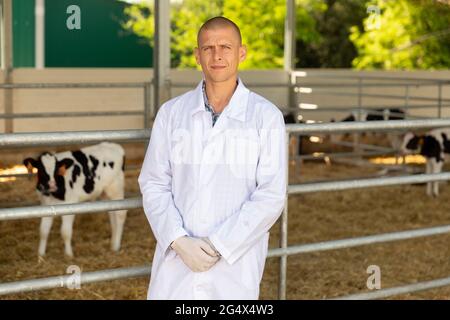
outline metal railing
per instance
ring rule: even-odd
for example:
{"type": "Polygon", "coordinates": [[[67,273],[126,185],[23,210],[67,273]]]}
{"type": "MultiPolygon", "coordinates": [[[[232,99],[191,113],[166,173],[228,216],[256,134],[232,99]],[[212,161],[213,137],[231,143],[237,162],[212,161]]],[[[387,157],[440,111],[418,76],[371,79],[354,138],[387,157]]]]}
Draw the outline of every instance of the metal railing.
{"type": "MultiPolygon", "coordinates": [[[[410,78],[394,76],[390,77],[369,75],[361,73],[349,74],[344,74],[337,72],[325,72],[303,71],[298,70],[291,73],[290,85],[293,90],[293,97],[287,111],[292,112],[298,119],[313,121],[317,120],[316,114],[333,114],[333,118],[342,113],[352,114],[357,121],[365,120],[363,115],[377,115],[387,120],[392,116],[401,116],[405,119],[422,119],[438,117],[442,117],[442,110],[450,106],[450,99],[443,98],[443,86],[450,86],[450,79],[410,78]],[[331,105],[318,104],[314,102],[317,96],[323,97],[327,96],[341,98],[346,98],[344,107],[333,101],[331,105]],[[431,89],[433,93],[429,92],[424,96],[410,94],[412,88],[416,89],[421,88],[431,89]],[[387,88],[395,88],[395,94],[389,94],[385,92],[387,88]],[[423,115],[423,110],[433,110],[427,115],[423,115]],[[402,109],[404,113],[393,112],[393,109],[402,109]],[[367,91],[375,88],[380,88],[380,92],[367,91]],[[386,104],[385,100],[394,100],[393,104],[386,104]],[[302,106],[301,103],[312,104],[315,106],[302,106]],[[370,104],[365,103],[366,97],[370,104]],[[420,113],[412,114],[418,110],[420,113]]],[[[360,144],[360,138],[359,134],[353,134],[353,153],[357,153],[363,156],[369,156],[373,155],[371,151],[367,152],[360,144]]],[[[298,157],[300,159],[318,159],[307,155],[298,157]]],[[[330,158],[334,157],[332,152],[325,155],[330,158]]],[[[335,144],[338,142],[332,139],[331,144],[335,144]]],[[[390,153],[395,149],[391,148],[390,153]]]]}
{"type": "MultiPolygon", "coordinates": [[[[316,243],[288,246],[287,238],[288,196],[294,194],[312,192],[374,187],[447,180],[450,180],[450,173],[440,173],[409,176],[376,178],[355,180],[307,183],[296,185],[291,185],[287,182],[286,204],[281,217],[280,248],[269,250],[268,258],[280,257],[279,299],[286,299],[287,259],[288,255],[329,250],[333,250],[377,243],[381,243],[449,233],[450,225],[381,234],[316,243]]],[[[3,135],[0,139],[0,147],[18,147],[31,145],[88,143],[97,142],[103,140],[126,141],[136,139],[148,139],[150,133],[145,130],[129,130],[122,131],[18,134],[3,135]]],[[[339,123],[315,124],[291,124],[286,126],[287,139],[291,133],[344,132],[377,131],[404,129],[433,128],[450,126],[450,119],[431,119],[429,120],[409,120],[339,123]]],[[[99,212],[112,210],[138,208],[143,206],[140,198],[131,199],[48,206],[0,209],[0,220],[20,219],[71,214],[82,214],[88,212],[99,212]]],[[[67,286],[68,275],[54,277],[19,281],[0,284],[0,294],[8,294],[67,286]]],[[[150,266],[139,266],[135,267],[89,272],[81,274],[81,284],[123,278],[143,276],[150,274],[150,266]]],[[[351,295],[343,298],[355,298],[362,299],[386,297],[393,295],[440,287],[449,284],[449,279],[445,278],[366,294],[351,295]]],[[[287,166],[286,175],[289,176],[287,166]]]]}
{"type": "Polygon", "coordinates": [[[121,83],[42,83],[26,83],[0,84],[0,90],[17,89],[81,89],[103,89],[114,88],[118,89],[139,88],[143,89],[143,97],[144,105],[142,111],[125,111],[127,110],[118,111],[80,112],[51,112],[29,113],[0,113],[0,119],[18,119],[41,118],[63,118],[109,116],[128,116],[143,115],[143,128],[149,128],[150,124],[150,120],[154,117],[156,111],[154,110],[151,97],[152,95],[152,81],[148,82],[139,82],[133,83],[129,82],[121,83]]]}

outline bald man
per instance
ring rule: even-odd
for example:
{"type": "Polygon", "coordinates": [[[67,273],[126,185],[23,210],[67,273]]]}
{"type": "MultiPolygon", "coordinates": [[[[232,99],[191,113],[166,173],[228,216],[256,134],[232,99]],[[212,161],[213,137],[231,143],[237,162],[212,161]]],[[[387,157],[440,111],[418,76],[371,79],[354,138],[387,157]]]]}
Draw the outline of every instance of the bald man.
{"type": "Polygon", "coordinates": [[[224,17],[215,17],[204,23],[198,33],[195,57],[203,72],[203,79],[196,88],[163,104],[159,110],[152,129],[150,141],[138,181],[143,197],[144,210],[157,241],[147,299],[257,299],[268,249],[269,230],[279,217],[285,204],[286,186],[286,145],[283,115],[278,108],[266,99],[247,89],[238,75],[238,66],[246,57],[247,50],[242,41],[240,30],[235,23],[224,17]]]}

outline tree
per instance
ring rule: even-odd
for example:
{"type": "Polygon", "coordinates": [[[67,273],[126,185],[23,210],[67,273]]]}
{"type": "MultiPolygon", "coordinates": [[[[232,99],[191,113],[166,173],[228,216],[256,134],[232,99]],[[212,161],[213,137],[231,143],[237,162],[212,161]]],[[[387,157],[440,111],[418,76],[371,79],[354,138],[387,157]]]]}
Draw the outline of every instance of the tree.
{"type": "Polygon", "coordinates": [[[302,1],[298,2],[297,11],[297,56],[299,57],[297,67],[336,68],[350,68],[352,61],[357,54],[356,48],[349,38],[351,26],[358,26],[362,28],[362,21],[366,14],[366,8],[365,4],[368,0],[322,0],[318,1],[302,1]],[[304,23],[313,24],[308,28],[303,28],[304,23]]]}
{"type": "Polygon", "coordinates": [[[383,0],[373,0],[367,4],[380,8],[379,23],[379,28],[373,26],[373,17],[367,17],[364,21],[364,30],[352,26],[350,39],[355,45],[358,51],[358,55],[353,61],[353,66],[360,69],[447,69],[450,65],[450,5],[446,1],[418,0],[399,0],[395,1],[383,0]]]}
{"type": "MultiPolygon", "coordinates": [[[[171,67],[186,68],[198,68],[192,51],[196,45],[197,32],[203,22],[212,17],[222,15],[231,19],[240,26],[244,42],[248,47],[248,57],[241,67],[243,69],[261,68],[266,69],[283,67],[284,22],[286,11],[286,5],[285,0],[212,0],[208,1],[200,0],[185,0],[181,2],[172,4],[171,13],[171,24],[172,28],[171,41],[171,67]]],[[[122,26],[127,29],[147,39],[152,44],[154,34],[153,23],[153,5],[146,3],[140,3],[132,6],[125,11],[129,18],[122,26]]],[[[316,40],[318,35],[314,29],[315,25],[313,20],[304,9],[296,12],[301,19],[297,27],[301,26],[300,38],[307,43],[316,40]]],[[[309,4],[318,0],[298,0],[299,4],[309,4]]]]}

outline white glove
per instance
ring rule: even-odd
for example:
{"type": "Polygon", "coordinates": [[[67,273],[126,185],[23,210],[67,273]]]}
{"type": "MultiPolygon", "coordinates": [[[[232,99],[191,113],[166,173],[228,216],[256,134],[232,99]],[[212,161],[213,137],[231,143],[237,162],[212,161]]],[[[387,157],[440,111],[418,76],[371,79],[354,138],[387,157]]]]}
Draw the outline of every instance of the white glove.
{"type": "Polygon", "coordinates": [[[172,249],[180,256],[183,261],[192,271],[197,272],[203,272],[208,270],[217,263],[220,257],[216,255],[216,251],[205,241],[201,239],[187,236],[183,236],[175,240],[171,245],[172,249]]]}
{"type": "Polygon", "coordinates": [[[210,245],[211,248],[215,251],[215,255],[220,257],[221,255],[220,253],[215,247],[209,239],[208,237],[203,237],[205,238],[200,238],[210,245]]]}

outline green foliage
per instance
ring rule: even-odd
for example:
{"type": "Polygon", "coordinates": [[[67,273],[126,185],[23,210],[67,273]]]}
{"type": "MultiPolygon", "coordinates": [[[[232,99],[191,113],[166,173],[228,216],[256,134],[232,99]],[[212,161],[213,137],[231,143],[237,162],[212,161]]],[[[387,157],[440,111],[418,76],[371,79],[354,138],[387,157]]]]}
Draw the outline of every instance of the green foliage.
{"type": "Polygon", "coordinates": [[[194,49],[197,45],[197,33],[202,24],[210,18],[223,14],[223,0],[217,1],[185,0],[181,3],[176,5],[172,5],[171,12],[172,29],[171,40],[172,62],[173,66],[180,68],[199,68],[196,63],[194,55],[194,49]]]}
{"type": "Polygon", "coordinates": [[[282,68],[283,64],[284,23],[286,11],[285,0],[227,0],[224,5],[223,10],[224,16],[237,23],[241,30],[243,39],[243,43],[247,45],[248,49],[247,59],[241,64],[241,68],[246,69],[259,69],[282,68]]]}
{"type": "Polygon", "coordinates": [[[450,5],[430,0],[399,0],[395,1],[383,0],[374,0],[368,4],[378,6],[381,11],[379,18],[379,28],[374,27],[372,18],[368,17],[364,20],[364,31],[352,26],[350,39],[355,45],[358,51],[358,55],[353,61],[353,66],[359,69],[403,69],[407,70],[414,69],[447,69],[450,65],[450,5]]]}
{"type": "MultiPolygon", "coordinates": [[[[241,65],[241,69],[252,69],[257,68],[264,69],[283,68],[284,21],[286,8],[285,0],[212,0],[208,1],[202,0],[185,0],[179,3],[173,3],[171,9],[171,23],[172,27],[171,44],[171,53],[172,67],[185,68],[197,67],[193,51],[196,45],[197,31],[204,22],[214,16],[222,15],[231,19],[240,27],[244,43],[248,49],[248,56],[245,62],[241,65]]],[[[152,44],[154,31],[153,22],[153,6],[145,3],[133,5],[126,12],[130,19],[122,25],[127,29],[147,39],[152,44]]],[[[317,39],[319,35],[315,31],[315,22],[304,8],[297,11],[298,23],[297,27],[302,40],[308,43],[317,39]]],[[[299,0],[297,6],[301,8],[298,4],[308,4],[317,2],[317,0],[299,0]]],[[[318,6],[311,4],[311,8],[318,6]]]]}
{"type": "MultiPolygon", "coordinates": [[[[297,56],[300,58],[296,67],[347,68],[351,66],[351,62],[356,55],[356,50],[353,44],[349,39],[350,27],[354,25],[362,27],[362,21],[366,14],[366,8],[365,4],[368,0],[322,0],[312,2],[314,6],[302,3],[297,9],[297,21],[298,26],[304,21],[312,20],[314,24],[314,28],[305,29],[306,31],[315,30],[316,36],[310,41],[306,41],[302,38],[297,37],[297,56]],[[299,18],[299,11],[305,11],[304,15],[299,18]]],[[[305,34],[304,30],[300,35],[305,34]]]]}
{"type": "Polygon", "coordinates": [[[134,5],[125,7],[124,11],[128,18],[127,22],[121,23],[123,28],[131,31],[141,37],[148,39],[151,46],[153,46],[154,28],[154,11],[153,4],[145,3],[139,3],[134,5]]]}
{"type": "MultiPolygon", "coordinates": [[[[441,69],[450,67],[450,5],[444,1],[426,0],[296,0],[296,67],[331,67],[367,69],[441,69]],[[379,20],[373,20],[374,16],[367,13],[367,8],[372,5],[377,6],[380,10],[379,20]],[[380,29],[373,28],[374,23],[380,22],[380,29]]],[[[248,49],[248,59],[241,65],[241,69],[270,69],[283,67],[284,22],[286,11],[286,0],[185,0],[172,3],[171,12],[171,67],[184,68],[197,68],[193,51],[196,45],[197,31],[204,22],[214,16],[222,15],[234,21],[240,26],[244,43],[248,49]]],[[[148,40],[152,46],[154,32],[153,5],[146,3],[133,5],[126,9],[129,20],[123,24],[125,28],[148,40]]]]}

